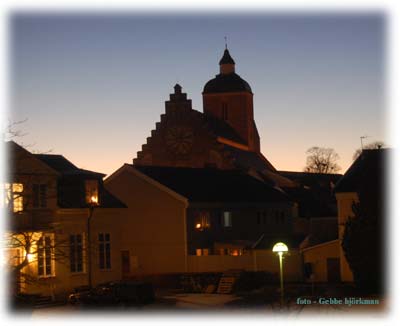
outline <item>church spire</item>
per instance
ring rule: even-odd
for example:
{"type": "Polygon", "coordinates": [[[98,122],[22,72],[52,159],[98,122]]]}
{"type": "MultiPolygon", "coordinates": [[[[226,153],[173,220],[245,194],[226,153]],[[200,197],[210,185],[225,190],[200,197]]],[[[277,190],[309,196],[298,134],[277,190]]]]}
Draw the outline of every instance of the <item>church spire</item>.
{"type": "Polygon", "coordinates": [[[220,73],[223,74],[227,74],[234,73],[235,71],[235,62],[231,56],[228,49],[226,48],[224,51],[224,53],[220,61],[219,60],[220,69],[220,73]]]}

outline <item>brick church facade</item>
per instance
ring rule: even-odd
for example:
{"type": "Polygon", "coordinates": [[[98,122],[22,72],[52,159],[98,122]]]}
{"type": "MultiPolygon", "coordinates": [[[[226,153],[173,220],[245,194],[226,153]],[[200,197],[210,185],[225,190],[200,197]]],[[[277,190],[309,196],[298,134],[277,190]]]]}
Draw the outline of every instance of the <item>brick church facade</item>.
{"type": "Polygon", "coordinates": [[[207,167],[214,167],[220,169],[240,169],[261,179],[272,185],[287,187],[294,186],[290,180],[281,176],[260,151],[260,139],[254,119],[253,100],[253,95],[250,85],[235,72],[235,63],[226,48],[220,63],[220,73],[205,84],[203,92],[203,113],[192,109],[192,103],[182,91],[182,87],[177,84],[165,105],[165,113],[161,115],[161,121],[157,123],[146,143],[133,161],[134,165],[184,167],[200,168],[207,167]]]}

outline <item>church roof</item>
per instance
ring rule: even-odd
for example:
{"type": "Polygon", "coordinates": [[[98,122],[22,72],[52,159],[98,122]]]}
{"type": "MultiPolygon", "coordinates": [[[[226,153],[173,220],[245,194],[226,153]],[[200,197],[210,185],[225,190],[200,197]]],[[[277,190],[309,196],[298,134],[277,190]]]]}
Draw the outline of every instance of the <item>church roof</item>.
{"type": "Polygon", "coordinates": [[[220,61],[219,63],[220,65],[225,64],[235,64],[235,63],[228,50],[229,49],[225,49],[224,52],[223,56],[220,61]]]}
{"type": "Polygon", "coordinates": [[[252,168],[258,171],[268,170],[275,171],[275,169],[269,161],[259,153],[250,151],[242,150],[238,148],[224,144],[224,149],[230,152],[235,161],[235,165],[239,168],[246,169],[252,168]]]}
{"type": "Polygon", "coordinates": [[[213,116],[209,114],[199,112],[202,116],[202,117],[207,124],[207,125],[216,136],[222,137],[233,141],[241,144],[245,145],[246,143],[231,126],[224,121],[213,116]]]}
{"type": "Polygon", "coordinates": [[[233,202],[237,203],[250,202],[285,202],[290,201],[286,195],[278,190],[251,176],[240,170],[222,170],[210,168],[163,167],[157,166],[133,166],[137,170],[179,194],[194,202],[233,202]]]}
{"type": "Polygon", "coordinates": [[[203,90],[203,94],[212,93],[238,92],[248,92],[252,93],[250,85],[243,79],[238,75],[233,72],[228,74],[218,74],[215,78],[208,81],[205,85],[203,90]]]}

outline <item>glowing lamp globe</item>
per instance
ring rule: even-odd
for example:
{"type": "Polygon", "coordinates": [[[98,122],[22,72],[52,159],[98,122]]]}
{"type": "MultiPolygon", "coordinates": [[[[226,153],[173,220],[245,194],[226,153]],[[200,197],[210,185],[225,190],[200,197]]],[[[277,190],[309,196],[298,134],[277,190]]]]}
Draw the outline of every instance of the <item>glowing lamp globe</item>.
{"type": "Polygon", "coordinates": [[[288,251],[288,249],[287,245],[282,242],[277,242],[279,243],[276,243],[273,247],[272,251],[275,252],[280,253],[280,254],[288,251]]]}

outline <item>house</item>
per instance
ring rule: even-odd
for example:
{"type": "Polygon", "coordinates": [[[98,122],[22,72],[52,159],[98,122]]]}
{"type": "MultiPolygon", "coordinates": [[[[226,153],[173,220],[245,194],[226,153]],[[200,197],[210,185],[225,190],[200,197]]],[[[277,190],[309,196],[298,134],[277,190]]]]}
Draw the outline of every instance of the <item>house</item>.
{"type": "MultiPolygon", "coordinates": [[[[374,197],[370,198],[372,206],[379,205],[384,205],[383,201],[386,197],[386,184],[388,158],[390,154],[390,149],[371,149],[363,150],[359,157],[350,167],[339,181],[335,187],[335,192],[338,204],[338,212],[339,240],[342,242],[347,219],[354,217],[353,204],[359,201],[359,197],[360,191],[372,190],[374,197]]],[[[340,247],[341,275],[342,281],[353,281],[353,276],[350,268],[344,254],[342,247],[340,247]]],[[[382,213],[384,217],[385,212],[382,213]]]]}
{"type": "Polygon", "coordinates": [[[5,204],[9,216],[6,231],[7,242],[5,248],[5,255],[14,268],[12,274],[18,286],[15,290],[26,293],[38,293],[54,297],[64,296],[77,286],[96,284],[121,278],[122,264],[120,249],[119,224],[114,222],[123,217],[122,211],[126,206],[103,187],[103,174],[78,168],[61,155],[33,154],[13,141],[6,143],[8,151],[9,169],[5,186],[5,204]]]}
{"type": "Polygon", "coordinates": [[[337,205],[338,217],[336,222],[325,220],[321,225],[311,232],[301,245],[301,249],[303,256],[303,260],[306,267],[306,277],[313,275],[308,281],[323,282],[353,282],[353,275],[345,256],[342,246],[342,242],[346,223],[348,219],[354,217],[353,205],[359,201],[359,195],[360,191],[371,187],[375,189],[376,193],[375,197],[370,198],[374,205],[378,205],[381,198],[386,198],[383,194],[385,190],[385,165],[389,149],[372,149],[370,150],[363,150],[361,154],[354,162],[335,186],[334,190],[337,201],[337,205]],[[332,223],[336,223],[336,232],[330,232],[334,229],[332,223]],[[328,232],[322,232],[322,229],[332,230],[328,232]]]}
{"type": "Polygon", "coordinates": [[[255,248],[271,251],[273,244],[283,239],[291,242],[292,230],[292,220],[296,213],[296,207],[281,190],[274,188],[240,170],[224,170],[212,168],[162,167],[125,164],[105,180],[105,187],[124,202],[127,207],[125,213],[130,217],[126,222],[125,227],[130,230],[129,238],[122,235],[127,247],[134,248],[138,266],[138,273],[147,274],[155,274],[189,272],[223,271],[233,267],[240,269],[253,268],[251,253],[255,248]],[[222,264],[211,266],[206,264],[195,267],[196,261],[207,256],[203,261],[220,261],[237,259],[229,265],[222,264]],[[240,264],[246,260],[250,260],[250,267],[240,264]]]}

